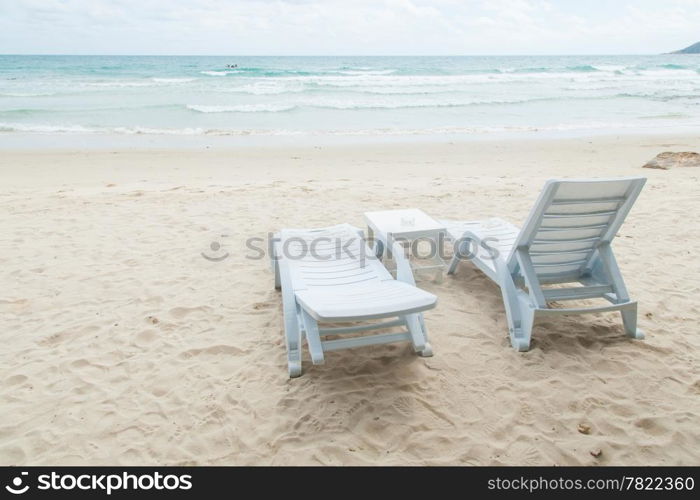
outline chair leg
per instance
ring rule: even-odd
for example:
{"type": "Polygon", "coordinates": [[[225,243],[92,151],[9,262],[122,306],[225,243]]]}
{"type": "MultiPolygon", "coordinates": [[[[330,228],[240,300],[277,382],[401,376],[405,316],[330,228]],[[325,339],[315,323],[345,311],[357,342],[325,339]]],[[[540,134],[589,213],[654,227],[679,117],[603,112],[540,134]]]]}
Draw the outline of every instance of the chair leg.
{"type": "Polygon", "coordinates": [[[462,252],[465,245],[464,241],[456,244],[454,250],[453,256],[449,264],[447,272],[448,275],[452,275],[456,273],[457,268],[461,259],[462,252]]]}
{"type": "Polygon", "coordinates": [[[455,273],[460,260],[457,255],[454,255],[451,260],[448,267],[447,274],[450,275],[456,274],[455,273]]]}
{"type": "Polygon", "coordinates": [[[321,339],[317,321],[310,316],[306,311],[302,309],[301,313],[308,346],[313,364],[317,365],[324,363],[324,357],[321,339]]]}
{"type": "MultiPolygon", "coordinates": [[[[511,346],[521,353],[529,350],[535,311],[528,300],[520,296],[510,276],[506,274],[505,269],[499,269],[501,280],[500,287],[505,308],[511,346]]],[[[501,267],[500,262],[496,265],[501,267]]]]}
{"type": "Polygon", "coordinates": [[[297,348],[298,349],[288,349],[288,372],[290,378],[294,378],[299,377],[302,373],[301,350],[297,348]]]}
{"type": "Polygon", "coordinates": [[[510,338],[512,347],[521,352],[525,352],[529,350],[534,322],[535,310],[528,306],[524,307],[520,307],[520,319],[517,325],[510,317],[508,317],[510,338]]]}
{"type": "Polygon", "coordinates": [[[275,287],[279,284],[282,294],[284,330],[287,350],[288,370],[290,378],[299,377],[302,373],[302,358],[301,354],[302,338],[302,334],[299,317],[300,311],[285,267],[283,272],[282,266],[280,260],[274,260],[273,263],[275,271],[275,287]]]}
{"type": "MultiPolygon", "coordinates": [[[[286,303],[284,309],[285,335],[287,347],[288,371],[290,378],[294,378],[299,377],[302,373],[301,349],[302,335],[298,319],[296,315],[296,311],[288,311],[289,307],[286,303]]],[[[290,306],[295,308],[295,303],[290,306]]]]}
{"type": "Polygon", "coordinates": [[[644,339],[644,334],[641,330],[637,328],[637,306],[635,303],[634,305],[620,311],[622,318],[625,331],[627,336],[635,339],[644,339]]]}
{"type": "Polygon", "coordinates": [[[432,348],[428,341],[423,319],[421,313],[414,313],[403,317],[407,328],[411,335],[414,351],[423,357],[429,357],[433,355],[432,348]]]}

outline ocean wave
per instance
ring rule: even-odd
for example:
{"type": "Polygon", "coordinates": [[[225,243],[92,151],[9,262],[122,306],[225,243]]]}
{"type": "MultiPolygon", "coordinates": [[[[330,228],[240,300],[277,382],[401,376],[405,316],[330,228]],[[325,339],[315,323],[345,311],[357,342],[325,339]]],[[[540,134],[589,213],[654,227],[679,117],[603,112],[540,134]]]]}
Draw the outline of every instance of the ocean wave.
{"type": "Polygon", "coordinates": [[[344,75],[386,75],[393,74],[398,71],[393,69],[381,70],[372,70],[369,69],[365,70],[342,70],[337,72],[344,75]]]}
{"type": "Polygon", "coordinates": [[[617,122],[590,122],[586,123],[564,123],[541,126],[536,125],[520,126],[489,126],[453,127],[413,128],[414,129],[398,128],[364,129],[358,130],[338,130],[330,131],[329,135],[460,135],[506,133],[514,133],[561,132],[591,130],[638,128],[639,126],[631,123],[617,122]]]}
{"type": "Polygon", "coordinates": [[[644,69],[637,72],[639,76],[647,78],[651,80],[657,80],[660,78],[689,78],[696,79],[698,74],[698,70],[686,69],[644,69]]]}
{"type": "Polygon", "coordinates": [[[386,87],[419,86],[445,86],[481,84],[488,85],[499,83],[507,84],[514,83],[530,83],[540,81],[571,80],[599,80],[604,73],[609,78],[617,78],[610,73],[596,72],[568,72],[550,72],[532,73],[528,72],[500,73],[483,73],[448,75],[330,75],[319,76],[291,77],[278,80],[288,82],[296,82],[323,87],[337,87],[348,88],[361,86],[386,87]]]}
{"type": "Polygon", "coordinates": [[[579,65],[577,66],[573,66],[565,68],[569,71],[578,72],[594,72],[599,71],[595,66],[589,65],[579,65]]]}
{"type": "Polygon", "coordinates": [[[209,76],[225,76],[229,74],[233,74],[238,73],[238,71],[228,70],[229,71],[217,70],[207,70],[203,71],[200,71],[201,74],[209,76]]]}
{"type": "Polygon", "coordinates": [[[190,82],[195,81],[198,79],[196,78],[166,78],[154,77],[151,79],[153,82],[160,83],[186,83],[190,82]]]}
{"type": "MultiPolygon", "coordinates": [[[[218,78],[199,79],[200,84],[191,84],[201,90],[228,93],[243,93],[255,95],[274,95],[315,91],[319,89],[337,89],[382,94],[417,94],[440,93],[444,91],[471,92],[473,86],[529,84],[565,82],[569,84],[608,84],[661,83],[674,79],[691,82],[697,80],[698,72],[694,70],[656,69],[658,70],[616,71],[570,71],[479,73],[448,75],[422,75],[372,74],[368,73],[311,75],[291,74],[287,76],[224,78],[230,71],[201,72],[216,74],[218,78]]],[[[151,78],[141,81],[88,82],[80,85],[102,88],[154,87],[179,83],[194,82],[196,78],[151,78]]]]}
{"type": "MultiPolygon", "coordinates": [[[[583,73],[600,71],[597,67],[590,65],[577,65],[575,66],[569,66],[564,68],[558,67],[535,67],[513,68],[504,69],[496,72],[507,74],[535,74],[542,73],[546,74],[553,73],[568,73],[575,72],[573,73],[583,72],[583,73]]],[[[490,69],[488,72],[492,72],[490,69]]]]}
{"type": "Polygon", "coordinates": [[[53,108],[22,108],[0,109],[0,116],[5,114],[18,115],[30,115],[34,114],[59,115],[63,114],[72,115],[80,115],[85,112],[118,112],[141,111],[150,111],[152,112],[166,110],[177,110],[183,107],[177,104],[150,104],[128,105],[126,102],[124,105],[104,106],[106,107],[97,106],[91,107],[83,105],[79,107],[69,107],[63,108],[59,107],[53,108]]]}
{"type": "Polygon", "coordinates": [[[307,85],[296,83],[290,85],[286,82],[280,81],[261,81],[250,84],[231,87],[217,87],[213,89],[217,92],[228,93],[239,93],[255,95],[277,95],[289,93],[299,93],[312,91],[313,89],[307,85]]]}
{"type": "Polygon", "coordinates": [[[533,97],[517,99],[474,99],[459,101],[425,101],[407,100],[394,102],[390,101],[369,101],[320,99],[239,105],[210,105],[188,104],[185,108],[202,113],[245,113],[264,112],[268,113],[285,112],[303,108],[342,110],[389,110],[423,108],[455,108],[479,105],[499,105],[520,104],[543,101],[560,100],[560,97],[533,97]]]}
{"type": "Polygon", "coordinates": [[[11,109],[4,109],[0,110],[0,115],[26,115],[46,113],[54,113],[58,110],[50,109],[28,108],[15,108],[11,109]]]}
{"type": "Polygon", "coordinates": [[[694,94],[668,94],[663,91],[657,92],[647,92],[642,91],[638,92],[624,92],[618,93],[610,97],[621,98],[635,98],[648,99],[660,101],[666,101],[684,99],[696,99],[700,98],[700,95],[694,94]]]}
{"type": "MultiPolygon", "coordinates": [[[[239,136],[262,135],[308,135],[309,131],[278,129],[221,129],[196,127],[180,128],[161,128],[134,126],[130,127],[89,127],[77,125],[35,124],[31,125],[21,124],[0,123],[0,133],[55,134],[124,135],[163,135],[186,136],[239,136]]],[[[316,131],[315,133],[323,134],[325,131],[316,131]]]]}
{"type": "Polygon", "coordinates": [[[641,116],[637,118],[640,120],[650,120],[673,119],[684,119],[693,118],[693,116],[685,113],[667,113],[663,114],[645,116],[641,116]]]}
{"type": "Polygon", "coordinates": [[[320,76],[324,74],[311,71],[300,70],[282,69],[247,68],[239,68],[222,70],[206,70],[200,71],[200,74],[216,77],[225,77],[229,75],[234,75],[245,78],[262,78],[279,77],[283,78],[287,76],[320,76]]]}
{"type": "Polygon", "coordinates": [[[60,134],[107,134],[130,135],[144,134],[163,135],[201,135],[206,134],[208,129],[200,128],[183,128],[179,129],[142,127],[137,126],[133,127],[88,127],[79,125],[43,124],[18,124],[0,123],[0,133],[16,132],[21,133],[60,134]]]}
{"type": "Polygon", "coordinates": [[[247,113],[262,112],[282,112],[291,110],[297,107],[295,106],[297,105],[281,104],[257,104],[235,105],[186,105],[186,108],[195,111],[203,113],[214,113],[237,112],[247,113]]]}
{"type": "Polygon", "coordinates": [[[27,92],[0,92],[0,97],[42,97],[53,96],[57,94],[56,92],[39,92],[35,93],[27,92]]]}
{"type": "Polygon", "coordinates": [[[142,80],[126,80],[122,81],[118,80],[112,81],[97,81],[77,82],[77,84],[84,87],[109,88],[136,88],[159,87],[172,84],[192,82],[198,80],[198,78],[188,77],[174,77],[170,78],[162,77],[153,77],[149,78],[145,78],[142,80]]]}
{"type": "Polygon", "coordinates": [[[0,132],[16,132],[39,133],[93,133],[97,129],[76,125],[60,125],[38,124],[33,125],[17,124],[0,123],[0,132]]]}
{"type": "Polygon", "coordinates": [[[366,70],[372,70],[376,68],[369,66],[343,66],[337,69],[342,70],[361,70],[359,71],[366,70]]]}
{"type": "Polygon", "coordinates": [[[606,72],[610,72],[619,74],[628,68],[624,65],[611,65],[601,64],[599,65],[593,65],[592,67],[599,71],[606,72]]]}
{"type": "Polygon", "coordinates": [[[85,82],[83,85],[90,87],[107,88],[117,88],[140,87],[151,87],[156,86],[159,84],[152,80],[140,80],[138,81],[121,81],[99,82],[85,82]]]}
{"type": "Polygon", "coordinates": [[[525,68],[521,68],[509,69],[503,71],[506,73],[540,73],[549,72],[552,68],[542,67],[526,67],[525,68]]]}
{"type": "MultiPolygon", "coordinates": [[[[560,101],[601,101],[632,98],[665,101],[680,99],[696,99],[700,97],[696,93],[671,95],[660,92],[621,92],[616,88],[612,88],[613,92],[595,95],[566,96],[562,95],[548,96],[543,95],[515,98],[503,98],[431,99],[400,99],[396,100],[386,99],[379,100],[337,99],[322,98],[289,100],[274,102],[251,104],[228,105],[224,104],[216,105],[188,104],[185,108],[202,113],[280,113],[303,109],[322,109],[343,111],[390,110],[431,108],[435,109],[444,108],[464,108],[474,106],[510,106],[560,101]]],[[[398,94],[407,97],[421,94],[398,94]]],[[[455,94],[451,92],[446,94],[455,94]]]]}

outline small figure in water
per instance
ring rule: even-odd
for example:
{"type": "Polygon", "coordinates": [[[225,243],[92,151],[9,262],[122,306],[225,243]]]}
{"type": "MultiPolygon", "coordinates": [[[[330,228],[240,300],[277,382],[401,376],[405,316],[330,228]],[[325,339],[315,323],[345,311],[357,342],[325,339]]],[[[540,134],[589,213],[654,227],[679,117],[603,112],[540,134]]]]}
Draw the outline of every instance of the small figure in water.
{"type": "Polygon", "coordinates": [[[234,69],[238,67],[238,65],[236,64],[230,65],[232,64],[228,64],[225,66],[229,69],[234,69]]]}

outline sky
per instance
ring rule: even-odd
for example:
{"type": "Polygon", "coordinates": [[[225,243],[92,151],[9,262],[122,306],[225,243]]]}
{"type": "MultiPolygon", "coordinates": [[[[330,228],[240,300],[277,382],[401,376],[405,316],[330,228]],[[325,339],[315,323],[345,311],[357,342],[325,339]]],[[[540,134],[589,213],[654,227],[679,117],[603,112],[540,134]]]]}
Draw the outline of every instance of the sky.
{"type": "Polygon", "coordinates": [[[11,54],[300,55],[430,55],[651,54],[672,51],[700,41],[700,0],[0,0],[0,53],[11,54]]]}

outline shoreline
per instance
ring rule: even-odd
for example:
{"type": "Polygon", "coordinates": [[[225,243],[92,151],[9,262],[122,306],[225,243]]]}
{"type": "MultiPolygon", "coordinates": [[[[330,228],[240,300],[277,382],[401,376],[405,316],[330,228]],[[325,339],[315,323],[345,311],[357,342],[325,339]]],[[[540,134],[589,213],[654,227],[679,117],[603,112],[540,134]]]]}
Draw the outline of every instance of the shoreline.
{"type": "Polygon", "coordinates": [[[46,133],[0,132],[0,152],[10,151],[79,150],[182,150],[231,149],[323,146],[327,147],[381,145],[414,143],[419,144],[540,141],[554,141],[617,138],[631,139],[644,138],[652,139],[685,137],[692,138],[699,131],[693,126],[666,127],[661,133],[656,129],[646,129],[642,128],[586,130],[577,129],[556,131],[552,130],[509,131],[471,133],[321,133],[301,131],[287,134],[266,133],[258,134],[159,134],[141,133],[125,134],[103,133],[46,133]]]}

